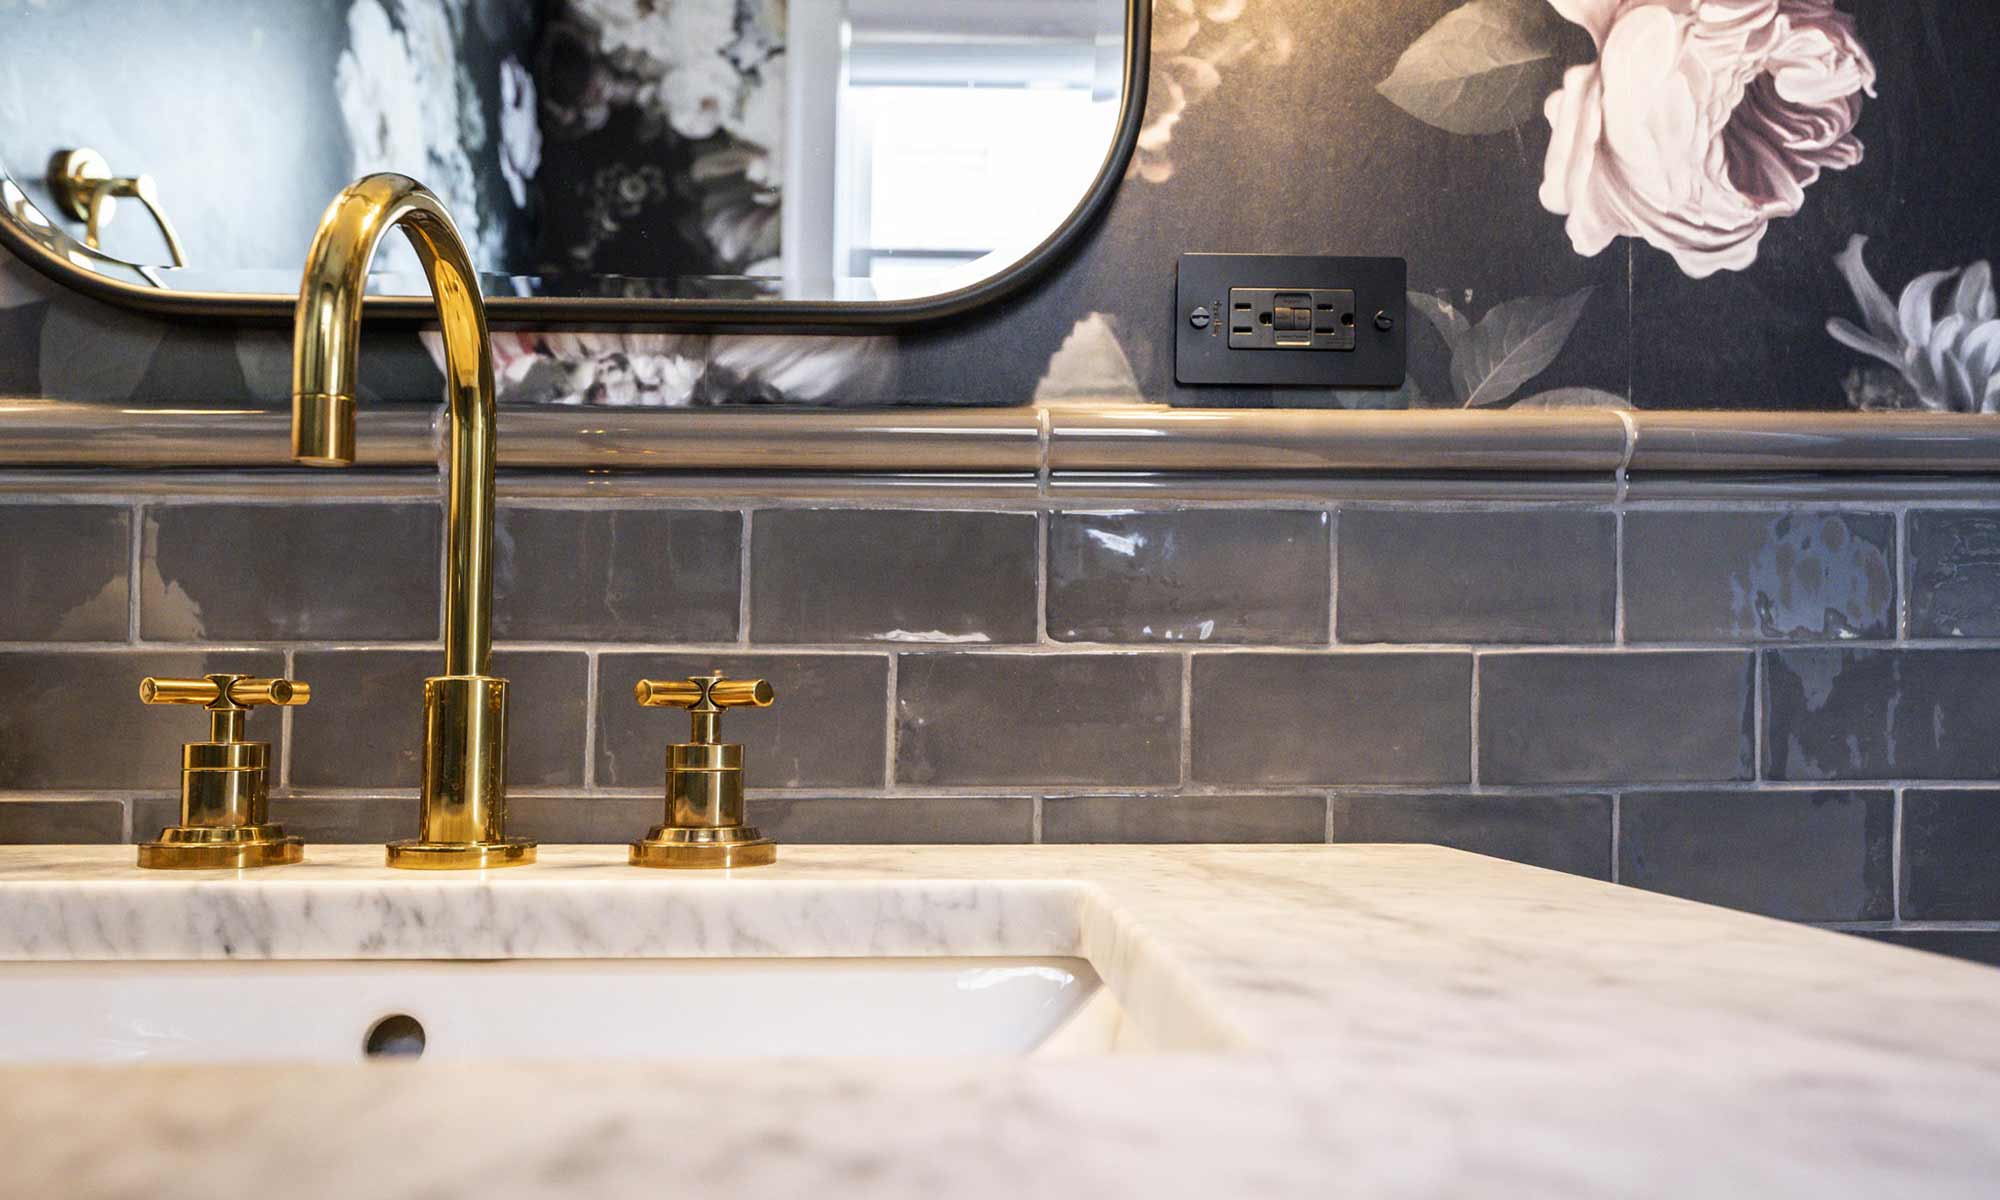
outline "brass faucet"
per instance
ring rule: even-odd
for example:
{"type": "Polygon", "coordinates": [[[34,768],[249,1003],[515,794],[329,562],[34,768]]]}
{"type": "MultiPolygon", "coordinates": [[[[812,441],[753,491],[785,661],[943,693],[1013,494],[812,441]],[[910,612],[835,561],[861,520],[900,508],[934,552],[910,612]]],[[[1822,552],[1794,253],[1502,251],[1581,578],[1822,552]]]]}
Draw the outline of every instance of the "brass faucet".
{"type": "Polygon", "coordinates": [[[444,671],[426,681],[419,838],[387,846],[388,866],[437,869],[496,867],[534,862],[535,843],[505,836],[507,680],[491,676],[492,552],[495,502],[496,414],[490,340],[474,267],[449,215],[437,196],[409,177],[385,172],[364,177],[339,193],[322,218],[307,258],[295,318],[292,400],[293,457],[306,465],[338,467],[354,462],[357,347],[368,266],[383,235],[399,226],[416,249],[438,310],[444,345],[450,444],[444,578],[444,671]]]}

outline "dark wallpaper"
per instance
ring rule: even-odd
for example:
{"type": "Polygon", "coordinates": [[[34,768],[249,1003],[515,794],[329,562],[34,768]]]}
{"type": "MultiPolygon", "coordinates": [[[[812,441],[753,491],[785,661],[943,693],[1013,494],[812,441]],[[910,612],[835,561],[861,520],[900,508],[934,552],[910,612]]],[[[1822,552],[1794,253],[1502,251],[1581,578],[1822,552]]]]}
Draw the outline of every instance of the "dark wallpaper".
{"type": "MultiPolygon", "coordinates": [[[[1133,172],[1080,252],[1025,296],[952,325],[888,339],[506,333],[495,346],[508,401],[620,404],[1008,404],[1073,400],[1373,406],[1633,405],[1644,408],[2000,408],[2000,324],[1991,277],[2000,158],[1981,115],[2000,86],[2000,4],[1919,0],[1157,0],[1152,94],[1133,172]],[[1411,381],[1396,393],[1178,387],[1172,378],[1174,264],[1182,251],[1402,255],[1411,262],[1411,381]]],[[[102,310],[9,263],[0,270],[0,388],[16,393],[184,404],[280,400],[288,348],[284,333],[163,324],[102,310]]],[[[445,26],[488,47],[454,86],[493,105],[482,165],[457,182],[452,161],[438,168],[501,240],[544,220],[553,195],[572,195],[619,137],[615,115],[579,135],[577,86],[546,30],[481,0],[427,0],[445,26]],[[522,90],[540,83],[534,129],[522,125],[522,90]]],[[[438,379],[416,338],[386,334],[365,359],[373,391],[387,399],[430,400],[438,379]]],[[[363,5],[380,8],[408,51],[422,3],[360,0],[340,23],[355,55],[363,5]]],[[[737,262],[768,250],[757,228],[738,228],[737,262]]],[[[382,140],[405,137],[390,91],[382,140]]],[[[714,232],[696,216],[680,227],[690,242],[714,232]]],[[[649,10],[719,0],[656,0],[649,10]]]]}

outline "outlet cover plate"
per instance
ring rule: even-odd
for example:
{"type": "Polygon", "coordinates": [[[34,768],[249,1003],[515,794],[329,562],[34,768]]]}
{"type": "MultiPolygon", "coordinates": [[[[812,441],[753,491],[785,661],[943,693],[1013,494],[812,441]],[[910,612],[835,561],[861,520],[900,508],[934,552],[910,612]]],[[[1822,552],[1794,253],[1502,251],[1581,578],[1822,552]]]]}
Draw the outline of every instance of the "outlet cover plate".
{"type": "MultiPolygon", "coordinates": [[[[1407,263],[1403,258],[1220,254],[1183,254],[1178,263],[1176,314],[1176,379],[1182,384],[1305,386],[1332,388],[1398,388],[1405,382],[1407,367],[1407,263]],[[1261,292],[1322,296],[1335,292],[1353,293],[1352,349],[1334,348],[1321,336],[1315,346],[1278,346],[1271,337],[1231,337],[1237,315],[1232,309],[1232,291],[1238,301],[1261,292]],[[1377,315],[1386,316],[1390,329],[1379,329],[1377,315]],[[1196,310],[1206,310],[1209,320],[1200,324],[1196,310]]],[[[1262,311],[1248,313],[1260,336],[1262,311]]]]}

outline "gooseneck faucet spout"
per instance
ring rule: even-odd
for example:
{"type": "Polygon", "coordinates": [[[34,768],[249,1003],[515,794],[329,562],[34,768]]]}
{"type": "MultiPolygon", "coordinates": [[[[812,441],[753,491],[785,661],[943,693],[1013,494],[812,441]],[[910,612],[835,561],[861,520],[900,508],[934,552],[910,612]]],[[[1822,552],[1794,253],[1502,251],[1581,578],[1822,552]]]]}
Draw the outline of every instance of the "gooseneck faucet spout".
{"type": "Polygon", "coordinates": [[[306,261],[295,319],[292,397],[293,457],[306,465],[338,467],[354,463],[356,375],[361,312],[370,263],[384,234],[400,227],[415,248],[430,287],[442,330],[450,433],[443,587],[444,673],[426,680],[420,837],[388,846],[388,865],[418,868],[477,868],[533,862],[535,843],[505,836],[507,680],[489,676],[492,620],[492,553],[495,506],[496,418],[491,349],[482,298],[468,252],[445,207],[432,192],[406,176],[386,173],[367,176],[342,191],[323,215],[306,261]]]}

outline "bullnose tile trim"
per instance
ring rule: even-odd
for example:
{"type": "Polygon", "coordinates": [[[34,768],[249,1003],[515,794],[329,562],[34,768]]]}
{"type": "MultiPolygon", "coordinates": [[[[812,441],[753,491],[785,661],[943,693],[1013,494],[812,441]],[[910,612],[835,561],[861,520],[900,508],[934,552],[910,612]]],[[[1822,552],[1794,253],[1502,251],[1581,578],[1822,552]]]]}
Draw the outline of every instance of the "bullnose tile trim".
{"type": "MultiPolygon", "coordinates": [[[[792,473],[1040,477],[1053,486],[1070,477],[1258,475],[1303,478],[1352,474],[1512,474],[1612,480],[1656,474],[1749,472],[1945,474],[2000,473],[2000,416],[1935,413],[1522,412],[1176,408],[1162,405],[1092,405],[1060,408],[909,408],[864,410],[516,408],[501,412],[501,463],[518,471],[587,470],[644,473],[792,473]]],[[[25,398],[0,398],[0,469],[288,468],[288,414],[276,409],[149,408],[25,398]]],[[[441,452],[438,415],[428,408],[377,406],[364,409],[361,437],[369,466],[433,468],[441,452]]]]}

